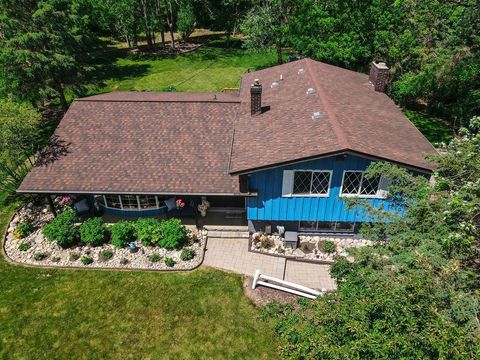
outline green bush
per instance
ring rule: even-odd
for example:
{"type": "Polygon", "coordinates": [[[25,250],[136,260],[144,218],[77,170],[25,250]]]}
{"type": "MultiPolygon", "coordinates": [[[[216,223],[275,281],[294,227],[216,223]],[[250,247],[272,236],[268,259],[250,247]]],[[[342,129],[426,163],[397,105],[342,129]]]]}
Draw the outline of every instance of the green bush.
{"type": "Polygon", "coordinates": [[[126,258],[122,258],[120,261],[121,266],[122,265],[125,265],[129,263],[129,260],[126,258]]]}
{"type": "Polygon", "coordinates": [[[151,262],[156,262],[160,261],[162,257],[161,256],[159,253],[153,253],[149,255],[148,258],[151,262]]]}
{"type": "Polygon", "coordinates": [[[134,223],[126,221],[121,221],[114,224],[110,227],[111,237],[110,243],[114,246],[120,248],[127,246],[128,243],[135,240],[135,227],[134,223]]]}
{"type": "Polygon", "coordinates": [[[35,252],[33,255],[34,260],[39,261],[40,261],[44,260],[47,256],[47,254],[40,252],[35,252]]]}
{"type": "Polygon", "coordinates": [[[102,250],[100,254],[100,258],[103,260],[108,260],[112,258],[114,254],[113,253],[112,251],[108,250],[102,250]]]}
{"type": "Polygon", "coordinates": [[[31,223],[27,221],[22,221],[24,222],[19,223],[16,228],[13,234],[15,239],[20,239],[26,237],[35,231],[35,227],[31,223]]]}
{"type": "Polygon", "coordinates": [[[161,227],[160,226],[161,224],[159,220],[152,218],[139,218],[135,224],[136,234],[137,238],[142,244],[147,246],[158,245],[162,237],[161,227]]]}
{"type": "Polygon", "coordinates": [[[160,226],[161,238],[159,244],[162,247],[168,249],[177,249],[182,247],[186,243],[187,237],[187,232],[185,227],[181,223],[180,219],[169,219],[161,222],[160,226]]]}
{"type": "Polygon", "coordinates": [[[103,221],[101,217],[95,217],[97,218],[92,218],[85,221],[80,227],[80,235],[81,241],[87,244],[94,246],[98,246],[102,245],[105,241],[106,237],[106,228],[103,221]]]}
{"type": "Polygon", "coordinates": [[[181,253],[180,258],[183,261],[188,261],[194,258],[195,256],[195,251],[192,249],[183,249],[181,253]]]}
{"type": "Polygon", "coordinates": [[[68,247],[72,245],[77,241],[78,237],[78,228],[74,225],[78,220],[75,211],[72,209],[68,209],[57,217],[49,224],[46,225],[43,229],[43,233],[47,238],[48,240],[57,242],[57,244],[64,248],[68,247]]]}
{"type": "Polygon", "coordinates": [[[26,251],[31,247],[30,243],[21,243],[18,247],[19,250],[22,251],[26,251]]]}
{"type": "Polygon", "coordinates": [[[335,252],[336,248],[335,242],[329,241],[328,240],[323,243],[323,251],[327,253],[331,253],[335,252]]]}
{"type": "Polygon", "coordinates": [[[92,263],[93,263],[93,258],[89,256],[82,256],[81,260],[80,260],[83,265],[88,265],[92,263]]]}
{"type": "Polygon", "coordinates": [[[175,265],[175,261],[172,259],[174,258],[168,257],[163,261],[165,261],[165,265],[169,267],[173,267],[175,265]]]}

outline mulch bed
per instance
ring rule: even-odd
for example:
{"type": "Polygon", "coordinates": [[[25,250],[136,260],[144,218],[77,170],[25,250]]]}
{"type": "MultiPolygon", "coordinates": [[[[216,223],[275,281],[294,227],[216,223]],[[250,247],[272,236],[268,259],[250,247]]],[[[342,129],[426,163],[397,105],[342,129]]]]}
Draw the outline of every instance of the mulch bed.
{"type": "Polygon", "coordinates": [[[262,286],[257,286],[253,291],[252,287],[253,277],[245,276],[243,282],[243,286],[246,296],[252,300],[252,302],[259,306],[264,306],[273,301],[276,301],[283,304],[289,304],[296,305],[297,301],[300,297],[286,292],[273,289],[262,286]]]}

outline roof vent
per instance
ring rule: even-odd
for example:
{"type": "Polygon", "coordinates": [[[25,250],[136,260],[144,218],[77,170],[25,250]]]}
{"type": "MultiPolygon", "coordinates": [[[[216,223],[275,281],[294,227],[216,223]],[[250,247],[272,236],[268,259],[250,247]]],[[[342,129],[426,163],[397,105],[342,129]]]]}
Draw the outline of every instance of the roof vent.
{"type": "Polygon", "coordinates": [[[305,73],[305,70],[302,68],[301,67],[298,71],[298,74],[301,75],[305,73]]]}
{"type": "Polygon", "coordinates": [[[273,89],[275,89],[279,87],[279,83],[277,82],[272,82],[271,87],[273,89]]]}
{"type": "Polygon", "coordinates": [[[283,75],[284,74],[280,74],[280,81],[283,81],[284,80],[283,75]]]}
{"type": "Polygon", "coordinates": [[[308,88],[306,92],[308,94],[314,94],[316,92],[314,88],[308,88]]]}
{"type": "Polygon", "coordinates": [[[319,119],[323,117],[323,113],[321,112],[313,112],[312,119],[319,119]]]}

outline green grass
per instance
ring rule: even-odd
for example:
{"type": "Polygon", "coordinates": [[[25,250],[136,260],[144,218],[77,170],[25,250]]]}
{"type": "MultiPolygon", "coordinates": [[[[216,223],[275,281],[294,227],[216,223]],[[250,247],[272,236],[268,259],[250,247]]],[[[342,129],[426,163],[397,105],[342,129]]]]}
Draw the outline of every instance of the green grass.
{"type": "Polygon", "coordinates": [[[436,144],[444,142],[447,143],[453,138],[453,133],[446,123],[439,119],[416,111],[404,110],[404,113],[410,120],[423,134],[432,144],[436,144]]]}
{"type": "Polygon", "coordinates": [[[101,67],[97,73],[96,78],[97,85],[89,88],[89,94],[116,91],[164,91],[169,88],[173,88],[177,91],[196,92],[212,92],[221,91],[225,88],[239,87],[241,76],[249,70],[254,70],[276,65],[276,56],[273,52],[267,53],[251,53],[241,47],[241,41],[233,39],[229,48],[224,38],[210,41],[195,51],[180,55],[131,54],[124,51],[111,51],[103,54],[100,60],[101,67]]]}
{"type": "MultiPolygon", "coordinates": [[[[30,268],[10,265],[0,255],[0,359],[83,359],[238,358],[264,359],[274,357],[275,345],[271,324],[258,320],[259,310],[243,295],[241,276],[210,269],[203,269],[185,273],[132,272],[112,271],[46,269],[30,268]]],[[[0,209],[0,228],[3,230],[14,208],[13,203],[0,209]]]]}

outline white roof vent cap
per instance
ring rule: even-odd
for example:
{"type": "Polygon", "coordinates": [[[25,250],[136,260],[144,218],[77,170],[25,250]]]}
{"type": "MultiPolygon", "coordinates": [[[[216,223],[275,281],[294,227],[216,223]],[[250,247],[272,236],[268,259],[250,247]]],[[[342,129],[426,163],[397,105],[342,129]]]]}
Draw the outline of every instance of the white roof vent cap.
{"type": "Polygon", "coordinates": [[[323,117],[323,113],[321,112],[313,112],[312,119],[318,119],[323,117]]]}
{"type": "Polygon", "coordinates": [[[308,94],[313,94],[317,91],[313,88],[308,88],[306,92],[308,94]]]}
{"type": "Polygon", "coordinates": [[[283,81],[284,80],[283,75],[284,74],[280,74],[280,81],[283,81]]]}
{"type": "Polygon", "coordinates": [[[301,75],[305,73],[305,70],[302,68],[301,67],[298,71],[298,74],[301,75]]]}
{"type": "Polygon", "coordinates": [[[277,82],[272,82],[271,87],[273,89],[278,88],[279,87],[279,83],[277,82]]]}

